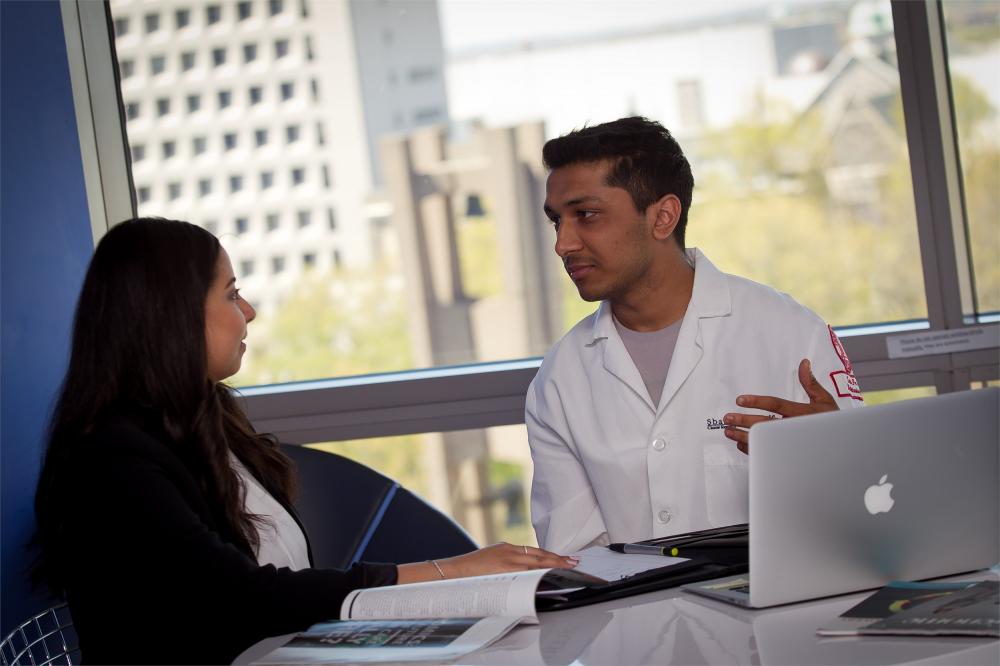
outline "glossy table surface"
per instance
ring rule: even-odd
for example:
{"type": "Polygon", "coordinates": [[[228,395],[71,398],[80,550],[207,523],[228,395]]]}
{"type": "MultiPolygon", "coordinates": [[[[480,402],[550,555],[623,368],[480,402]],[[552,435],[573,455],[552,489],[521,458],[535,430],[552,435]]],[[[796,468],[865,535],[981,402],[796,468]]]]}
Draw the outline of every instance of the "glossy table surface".
{"type": "MultiPolygon", "coordinates": [[[[872,593],[870,591],[760,610],[747,610],[673,589],[567,610],[539,614],[540,625],[520,625],[492,645],[454,662],[472,665],[525,664],[565,665],[700,664],[794,665],[798,666],[848,664],[939,664],[961,666],[1000,665],[1000,639],[968,637],[820,637],[814,631],[872,593]]],[[[262,643],[247,651],[236,663],[244,663],[278,645],[266,646],[262,643]]],[[[952,577],[946,580],[981,580],[1000,575],[996,568],[973,575],[952,577]]]]}

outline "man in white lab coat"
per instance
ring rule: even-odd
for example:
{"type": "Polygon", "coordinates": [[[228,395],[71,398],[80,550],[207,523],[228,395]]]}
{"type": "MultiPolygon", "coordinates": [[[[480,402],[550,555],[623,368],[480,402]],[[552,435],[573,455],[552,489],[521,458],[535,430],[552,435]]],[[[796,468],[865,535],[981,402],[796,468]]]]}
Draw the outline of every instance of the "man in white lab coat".
{"type": "Polygon", "coordinates": [[[693,188],[691,169],[675,139],[658,123],[642,118],[626,118],[576,131],[546,143],[543,154],[548,170],[545,210],[556,231],[555,249],[583,299],[601,304],[551,348],[527,393],[526,420],[534,467],[530,510],[540,547],[570,553],[592,544],[632,541],[748,521],[747,429],[759,421],[860,405],[863,399],[848,359],[834,332],[822,319],[789,296],[748,280],[722,273],[697,249],[685,249],[684,234],[693,188]]]}

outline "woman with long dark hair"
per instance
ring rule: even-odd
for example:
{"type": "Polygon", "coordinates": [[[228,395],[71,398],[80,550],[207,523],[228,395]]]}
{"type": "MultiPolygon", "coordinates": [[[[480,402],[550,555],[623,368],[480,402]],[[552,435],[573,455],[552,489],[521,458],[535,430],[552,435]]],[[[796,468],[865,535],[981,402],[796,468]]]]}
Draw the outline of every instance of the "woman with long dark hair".
{"type": "Polygon", "coordinates": [[[295,471],[272,437],[256,433],[223,381],[238,371],[254,309],[239,295],[229,257],[212,234],[186,222],[144,218],[118,224],[102,238],[90,263],[77,307],[69,366],[52,419],[49,444],[36,495],[37,530],[35,580],[68,599],[85,661],[100,663],[227,663],[263,637],[292,632],[337,615],[342,599],[351,589],[532,568],[574,566],[576,561],[535,548],[500,544],[450,559],[402,565],[360,563],[345,571],[311,569],[306,537],[293,511],[295,471]]]}

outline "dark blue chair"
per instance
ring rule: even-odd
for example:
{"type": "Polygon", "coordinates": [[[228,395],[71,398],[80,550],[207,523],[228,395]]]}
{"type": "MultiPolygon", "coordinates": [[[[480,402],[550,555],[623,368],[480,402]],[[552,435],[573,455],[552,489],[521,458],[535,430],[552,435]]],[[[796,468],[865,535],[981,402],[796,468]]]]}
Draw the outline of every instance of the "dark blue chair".
{"type": "Polygon", "coordinates": [[[298,466],[299,492],[296,509],[309,534],[315,567],[344,569],[359,561],[401,563],[443,558],[470,552],[478,547],[466,531],[448,516],[388,478],[366,466],[339,455],[296,445],[283,445],[282,449],[298,466]]]}

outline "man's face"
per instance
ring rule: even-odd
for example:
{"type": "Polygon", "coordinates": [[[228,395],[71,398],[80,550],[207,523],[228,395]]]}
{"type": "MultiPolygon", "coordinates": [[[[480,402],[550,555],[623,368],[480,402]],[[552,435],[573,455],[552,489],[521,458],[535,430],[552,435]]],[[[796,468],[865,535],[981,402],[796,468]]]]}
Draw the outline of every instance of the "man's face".
{"type": "Polygon", "coordinates": [[[556,231],[555,251],[562,258],[565,268],[585,301],[609,300],[613,302],[625,298],[646,276],[653,261],[654,242],[650,222],[645,212],[637,211],[629,193],[621,188],[609,186],[605,182],[610,163],[606,161],[573,164],[553,170],[547,179],[545,210],[556,231]]]}

